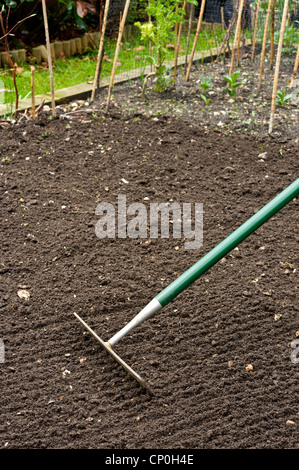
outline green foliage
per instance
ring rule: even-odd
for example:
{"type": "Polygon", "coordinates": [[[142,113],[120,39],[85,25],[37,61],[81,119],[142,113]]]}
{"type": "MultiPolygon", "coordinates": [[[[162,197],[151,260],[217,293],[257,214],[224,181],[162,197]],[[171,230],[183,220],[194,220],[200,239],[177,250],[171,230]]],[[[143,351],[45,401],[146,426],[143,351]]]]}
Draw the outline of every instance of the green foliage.
{"type": "MultiPolygon", "coordinates": [[[[97,0],[90,0],[86,2],[79,0],[57,0],[57,4],[54,9],[53,6],[48,7],[48,16],[58,19],[60,24],[74,24],[82,30],[87,31],[87,25],[84,19],[88,14],[92,14],[96,13],[96,8],[97,0]],[[61,3],[61,9],[56,7],[61,3]]],[[[3,0],[0,4],[4,2],[5,12],[7,12],[9,8],[14,9],[24,3],[34,3],[33,11],[41,13],[41,1],[31,0],[3,0]]]]}
{"type": "Polygon", "coordinates": [[[167,67],[164,65],[159,65],[161,66],[156,69],[157,73],[157,77],[156,82],[153,86],[153,90],[157,92],[161,92],[165,91],[168,86],[172,84],[173,84],[173,78],[170,77],[168,71],[167,67]]]}
{"type": "MultiPolygon", "coordinates": [[[[168,83],[166,66],[165,68],[164,63],[167,52],[166,46],[170,42],[175,24],[178,23],[183,22],[185,11],[180,6],[180,0],[152,0],[149,6],[146,7],[147,14],[152,17],[153,21],[141,24],[139,21],[134,24],[140,29],[141,35],[141,41],[148,43],[150,40],[152,44],[155,56],[152,62],[155,68],[155,74],[157,78],[155,87],[157,91],[164,91],[168,83]]],[[[189,3],[197,4],[196,0],[191,0],[189,3]]]]}
{"type": "Polygon", "coordinates": [[[240,70],[238,70],[231,74],[231,76],[225,75],[224,78],[226,81],[228,85],[226,88],[227,91],[230,96],[232,97],[236,95],[236,89],[244,83],[242,82],[238,82],[238,78],[240,73],[240,70]]]}
{"type": "Polygon", "coordinates": [[[286,90],[284,88],[282,91],[278,91],[277,94],[276,102],[279,106],[284,107],[287,102],[292,99],[292,94],[286,94],[286,90]]]}
{"type": "Polygon", "coordinates": [[[173,29],[177,21],[182,23],[185,12],[180,6],[180,0],[153,0],[146,9],[148,15],[152,17],[155,23],[146,23],[140,27],[142,33],[144,28],[145,37],[147,36],[156,46],[165,47],[170,38],[170,33],[173,29]]]}
{"type": "Polygon", "coordinates": [[[201,83],[199,85],[202,89],[205,94],[210,88],[212,88],[211,78],[207,77],[201,77],[201,83]]]}
{"type": "MultiPolygon", "coordinates": [[[[290,26],[286,26],[284,34],[282,52],[289,54],[292,53],[292,50],[296,45],[299,41],[299,29],[292,25],[290,26]]],[[[279,41],[280,31],[276,31],[274,35],[274,40],[277,44],[279,41]]]]}
{"type": "MultiPolygon", "coordinates": [[[[260,4],[260,9],[264,11],[265,12],[267,11],[268,5],[268,1],[262,1],[260,4]]],[[[256,1],[254,5],[257,5],[257,3],[256,1]]]]}
{"type": "Polygon", "coordinates": [[[171,37],[171,33],[176,23],[183,21],[184,10],[178,6],[180,2],[177,0],[154,0],[146,9],[147,13],[153,18],[154,23],[150,22],[141,24],[139,21],[134,24],[141,30],[141,41],[147,42],[151,41],[156,51],[156,66],[159,67],[163,64],[167,51],[166,46],[170,41],[171,37]],[[176,7],[178,8],[176,12],[176,7]]]}
{"type": "Polygon", "coordinates": [[[82,30],[87,31],[88,29],[87,25],[83,18],[85,18],[88,13],[96,13],[96,0],[91,0],[87,2],[72,0],[60,0],[58,1],[66,6],[66,15],[64,19],[64,23],[71,20],[75,20],[75,24],[82,30]]]}
{"type": "Polygon", "coordinates": [[[208,77],[201,77],[201,82],[199,83],[199,87],[204,91],[200,95],[205,104],[208,105],[210,101],[210,99],[205,96],[205,94],[212,86],[211,79],[208,77]]]}
{"type": "Polygon", "coordinates": [[[12,9],[16,7],[17,6],[17,2],[13,0],[5,0],[1,3],[3,3],[4,7],[5,10],[3,11],[7,11],[8,8],[11,8],[12,9]]]}
{"type": "Polygon", "coordinates": [[[205,95],[201,93],[200,95],[203,100],[204,101],[206,105],[208,105],[210,101],[210,99],[208,99],[205,95]]]}
{"type": "MultiPolygon", "coordinates": [[[[154,67],[155,69],[156,80],[154,85],[153,86],[153,90],[157,92],[161,92],[165,91],[168,86],[172,84],[173,84],[173,79],[169,74],[169,70],[166,66],[165,64],[158,65],[156,61],[156,58],[148,56],[146,56],[146,60],[151,63],[154,67]]],[[[144,76],[142,76],[141,80],[144,84],[144,76]]]]}
{"type": "Polygon", "coordinates": [[[145,21],[149,20],[146,12],[146,8],[148,4],[148,0],[131,0],[130,5],[130,7],[127,16],[127,23],[130,24],[135,22],[138,20],[145,21]]]}

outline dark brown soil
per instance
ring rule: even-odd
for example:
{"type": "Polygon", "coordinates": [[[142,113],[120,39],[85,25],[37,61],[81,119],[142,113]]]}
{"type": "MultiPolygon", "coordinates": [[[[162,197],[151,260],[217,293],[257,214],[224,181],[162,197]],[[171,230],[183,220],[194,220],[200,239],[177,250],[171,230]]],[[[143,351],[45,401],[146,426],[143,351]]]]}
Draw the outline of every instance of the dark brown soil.
{"type": "Polygon", "coordinates": [[[0,336],[5,346],[5,362],[1,364],[1,448],[77,448],[128,449],[265,448],[299,448],[298,364],[291,362],[291,343],[298,334],[298,199],[293,201],[174,301],[122,340],[114,349],[151,385],[154,396],[147,394],[98,344],[73,316],[75,311],[106,341],[166,286],[298,177],[298,140],[280,136],[266,137],[217,131],[204,124],[171,118],[124,117],[120,114],[93,116],[87,113],[83,119],[51,120],[41,116],[37,122],[23,122],[0,129],[2,238],[0,326],[0,336]],[[96,204],[103,201],[116,205],[118,194],[126,194],[128,202],[201,202],[204,208],[204,243],[200,250],[185,250],[183,239],[100,239],[95,236],[96,204]],[[31,295],[27,301],[18,296],[19,289],[25,289],[31,295]]]}

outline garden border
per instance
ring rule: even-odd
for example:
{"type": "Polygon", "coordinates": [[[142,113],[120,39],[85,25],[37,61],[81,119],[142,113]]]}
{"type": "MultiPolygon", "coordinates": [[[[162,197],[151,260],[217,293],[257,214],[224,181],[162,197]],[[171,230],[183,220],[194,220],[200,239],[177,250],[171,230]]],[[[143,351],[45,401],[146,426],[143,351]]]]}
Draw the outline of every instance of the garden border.
{"type": "MultiPolygon", "coordinates": [[[[78,54],[82,54],[88,48],[97,49],[100,41],[100,33],[96,31],[94,32],[86,32],[82,36],[66,40],[55,41],[50,43],[52,60],[57,60],[62,51],[66,58],[78,54]]],[[[31,63],[33,62],[39,64],[43,61],[48,62],[48,56],[46,48],[46,44],[41,44],[32,48],[32,56],[31,63]]],[[[27,57],[26,49],[14,49],[9,53],[13,56],[13,61],[17,63],[26,63],[31,61],[27,57]]],[[[134,33],[134,28],[137,30],[139,29],[133,25],[125,25],[124,30],[123,37],[132,37],[134,33]]],[[[5,51],[0,52],[0,68],[6,65],[10,66],[7,56],[7,52],[5,51]]],[[[201,30],[210,30],[212,25],[203,21],[201,30]]],[[[196,23],[194,20],[193,29],[196,29],[196,23]]],[[[217,25],[221,28],[221,23],[217,25]]]]}
{"type": "MultiPolygon", "coordinates": [[[[69,87],[57,90],[55,90],[55,100],[56,104],[60,104],[66,102],[77,99],[86,99],[91,94],[93,86],[93,82],[86,82],[69,87]]],[[[150,64],[144,68],[138,68],[130,71],[120,73],[115,76],[114,85],[137,79],[141,76],[150,72],[150,64]],[[131,76],[127,76],[129,72],[131,76]]],[[[208,51],[201,51],[194,54],[193,62],[204,60],[204,61],[218,56],[218,48],[215,47],[208,51]]],[[[44,104],[51,104],[51,96],[50,92],[45,94],[35,96],[35,103],[38,107],[44,99],[44,104]]],[[[31,98],[19,101],[18,111],[24,111],[31,108],[31,98]]],[[[0,116],[6,115],[13,112],[11,108],[11,104],[0,105],[0,116]]],[[[109,86],[110,76],[100,79],[100,90],[109,86]]],[[[185,56],[179,56],[177,64],[182,66],[185,62],[185,56]]],[[[174,59],[164,63],[171,68],[174,66],[174,59]]],[[[253,40],[247,38],[245,41],[245,46],[249,46],[253,40]]],[[[191,54],[188,54],[188,61],[190,60],[191,54]]]]}
{"type": "MultiPolygon", "coordinates": [[[[62,51],[65,57],[70,57],[76,54],[80,54],[86,50],[89,46],[95,50],[98,46],[100,38],[100,33],[96,32],[89,32],[80,37],[75,38],[65,41],[58,41],[50,43],[51,51],[51,55],[53,60],[57,59],[62,51]]],[[[32,62],[39,64],[43,61],[47,62],[48,60],[46,45],[40,45],[32,48],[32,55],[33,57],[32,62]]],[[[29,62],[26,56],[26,49],[16,49],[11,51],[14,62],[21,62],[25,63],[29,62]]],[[[0,67],[10,64],[9,63],[6,50],[0,53],[0,67]]]]}

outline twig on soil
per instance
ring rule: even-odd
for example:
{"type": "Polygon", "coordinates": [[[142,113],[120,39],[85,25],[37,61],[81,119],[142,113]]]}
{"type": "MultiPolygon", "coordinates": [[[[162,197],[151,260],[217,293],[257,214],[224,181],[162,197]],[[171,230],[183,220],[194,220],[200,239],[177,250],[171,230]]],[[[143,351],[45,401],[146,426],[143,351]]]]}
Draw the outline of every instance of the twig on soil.
{"type": "MultiPolygon", "coordinates": [[[[68,118],[68,116],[74,115],[78,114],[78,110],[74,110],[76,111],[71,111],[60,114],[60,118],[65,119],[63,118],[68,118]]],[[[89,110],[85,109],[80,109],[80,113],[85,113],[85,114],[90,112],[89,110]]],[[[102,112],[102,113],[105,112],[101,109],[93,109],[93,113],[102,112]]]]}
{"type": "Polygon", "coordinates": [[[30,120],[29,116],[27,114],[28,110],[26,109],[25,111],[19,119],[18,122],[22,121],[23,118],[26,118],[28,122],[30,120]]]}
{"type": "Polygon", "coordinates": [[[35,110],[35,106],[36,105],[32,104],[32,112],[31,116],[28,116],[28,110],[27,108],[21,116],[19,120],[20,122],[23,118],[27,118],[25,119],[29,120],[32,118],[32,119],[36,119],[40,111],[43,107],[45,100],[46,99],[43,99],[38,107],[35,110]]]}
{"type": "Polygon", "coordinates": [[[36,116],[38,115],[40,111],[43,107],[45,102],[45,98],[44,100],[43,98],[39,106],[36,108],[35,112],[36,116]]]}
{"type": "Polygon", "coordinates": [[[145,93],[146,88],[148,80],[153,77],[157,75],[157,72],[155,71],[153,71],[151,72],[145,76],[143,83],[142,88],[141,94],[143,99],[145,99],[146,98],[145,93]]]}

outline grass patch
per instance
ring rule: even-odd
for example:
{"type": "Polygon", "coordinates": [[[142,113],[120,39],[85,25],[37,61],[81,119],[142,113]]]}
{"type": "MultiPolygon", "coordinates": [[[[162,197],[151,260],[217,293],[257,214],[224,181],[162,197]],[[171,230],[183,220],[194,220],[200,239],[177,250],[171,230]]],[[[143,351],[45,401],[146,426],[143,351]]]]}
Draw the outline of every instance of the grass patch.
{"type": "MultiPolygon", "coordinates": [[[[70,57],[63,60],[59,59],[53,64],[54,86],[56,90],[87,82],[93,82],[96,66],[97,50],[89,49],[83,55],[70,57]]],[[[119,54],[118,65],[116,73],[128,72],[128,80],[130,77],[129,71],[138,68],[143,68],[148,65],[147,56],[149,56],[149,47],[141,43],[137,34],[133,41],[123,43],[119,54]]],[[[203,31],[200,35],[195,52],[213,49],[212,48],[222,43],[222,34],[221,29],[215,28],[213,32],[203,31]]],[[[19,64],[19,72],[17,76],[17,83],[19,94],[19,100],[30,97],[31,93],[30,82],[30,66],[27,64],[19,64]]],[[[50,93],[49,72],[47,67],[40,66],[36,66],[35,79],[35,95],[50,93]]],[[[102,66],[101,78],[109,76],[111,73],[116,43],[116,41],[109,39],[105,39],[105,54],[102,66]]],[[[6,90],[4,98],[6,103],[11,104],[13,110],[15,98],[12,76],[8,69],[2,69],[0,72],[0,78],[6,90]]],[[[179,55],[185,55],[186,45],[186,37],[182,37],[179,55]]],[[[174,49],[170,46],[166,60],[170,60],[174,58],[174,49]]],[[[194,33],[192,33],[189,45],[189,54],[191,51],[194,37],[194,33]]],[[[171,43],[174,44],[174,34],[171,43]]]]}

